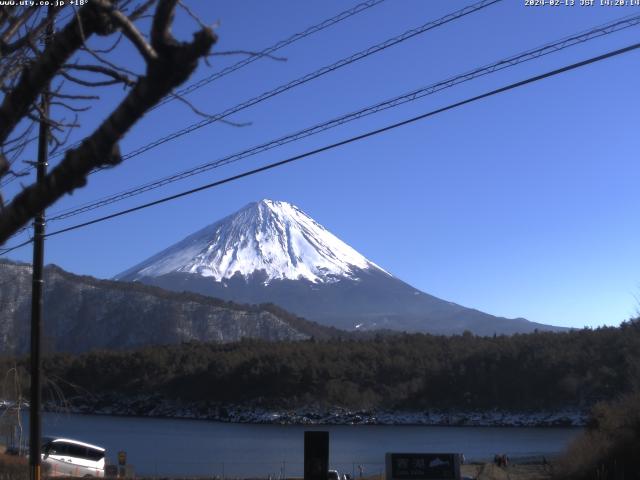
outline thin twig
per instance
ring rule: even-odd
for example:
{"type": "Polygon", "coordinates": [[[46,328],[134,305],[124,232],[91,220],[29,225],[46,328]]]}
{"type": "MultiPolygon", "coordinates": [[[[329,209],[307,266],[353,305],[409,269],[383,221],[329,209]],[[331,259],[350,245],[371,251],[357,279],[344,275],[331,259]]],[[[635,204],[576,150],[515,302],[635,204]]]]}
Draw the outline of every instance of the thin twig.
{"type": "Polygon", "coordinates": [[[57,92],[53,92],[49,94],[53,97],[62,99],[81,100],[98,100],[101,98],[97,95],[78,95],[64,94],[57,92]]]}
{"type": "Polygon", "coordinates": [[[67,103],[55,101],[50,101],[50,105],[53,106],[55,105],[64,108],[73,112],[84,112],[88,111],[92,107],[88,106],[82,107],[77,107],[69,105],[67,103]]]}
{"type": "MultiPolygon", "coordinates": [[[[202,117],[210,119],[215,117],[200,110],[188,100],[182,96],[176,93],[171,92],[170,95],[187,105],[194,113],[202,117]]],[[[252,125],[252,122],[247,122],[239,123],[223,119],[219,119],[220,122],[231,126],[238,127],[244,127],[252,125]]]]}
{"type": "Polygon", "coordinates": [[[38,26],[30,28],[26,34],[22,37],[10,44],[0,43],[0,54],[3,55],[14,52],[27,45],[31,41],[41,36],[45,28],[55,19],[56,12],[55,10],[52,16],[47,15],[38,26]]]}
{"type": "Polygon", "coordinates": [[[148,0],[142,4],[138,7],[129,15],[129,20],[134,21],[143,18],[143,16],[146,12],[157,0],[148,0]]]}
{"type": "Polygon", "coordinates": [[[123,83],[128,86],[133,86],[136,82],[128,77],[117,70],[112,69],[99,65],[89,65],[69,64],[65,64],[63,67],[64,69],[81,71],[97,73],[110,77],[114,80],[123,83]]]}
{"type": "Polygon", "coordinates": [[[94,52],[98,53],[107,54],[112,52],[119,44],[124,36],[122,32],[121,31],[112,45],[106,48],[102,49],[94,49],[94,52]]]}
{"type": "Polygon", "coordinates": [[[55,140],[57,144],[56,145],[52,150],[50,153],[52,154],[58,151],[59,148],[65,145],[68,141],[72,132],[72,129],[68,129],[64,139],[61,141],[59,140],[50,132],[52,136],[55,140]]]}
{"type": "Polygon", "coordinates": [[[207,25],[199,18],[199,16],[194,13],[182,0],[178,0],[178,3],[181,8],[198,24],[200,28],[206,29],[211,27],[207,25]]]}
{"type": "Polygon", "coordinates": [[[130,20],[120,11],[114,8],[112,4],[104,0],[94,0],[94,3],[100,7],[104,12],[108,13],[115,22],[122,30],[124,34],[133,44],[147,62],[151,62],[159,58],[156,52],[153,48],[146,40],[140,32],[130,20]]]}
{"type": "MultiPolygon", "coordinates": [[[[97,60],[102,63],[108,66],[114,70],[119,71],[132,76],[136,77],[139,75],[123,67],[117,65],[104,58],[87,45],[86,37],[85,37],[82,26],[82,22],[78,22],[79,24],[79,30],[82,41],[82,45],[81,49],[87,52],[97,60]]],[[[74,5],[74,10],[77,16],[78,14],[76,9],[74,5]]]]}
{"type": "Polygon", "coordinates": [[[93,87],[106,86],[124,83],[120,80],[115,79],[104,81],[91,81],[80,79],[68,73],[69,72],[60,71],[59,73],[65,78],[70,81],[77,84],[89,87],[93,87]]]}

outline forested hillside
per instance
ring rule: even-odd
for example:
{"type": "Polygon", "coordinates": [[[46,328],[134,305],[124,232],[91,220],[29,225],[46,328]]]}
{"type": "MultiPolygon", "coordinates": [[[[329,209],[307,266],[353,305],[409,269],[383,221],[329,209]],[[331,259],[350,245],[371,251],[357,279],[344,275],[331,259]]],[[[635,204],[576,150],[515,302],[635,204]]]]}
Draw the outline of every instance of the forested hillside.
{"type": "Polygon", "coordinates": [[[586,329],[564,333],[539,333],[488,338],[469,335],[446,337],[419,334],[375,337],[369,340],[336,340],[275,343],[251,340],[226,345],[195,343],[147,348],[128,352],[94,352],[76,356],[61,354],[44,359],[45,371],[69,397],[115,392],[119,395],[151,395],[175,400],[220,403],[235,403],[284,408],[306,405],[409,409],[444,408],[489,409],[531,409],[569,407],[587,408],[597,401],[613,398],[624,392],[636,391],[640,385],[640,322],[636,320],[615,328],[586,329]]]}

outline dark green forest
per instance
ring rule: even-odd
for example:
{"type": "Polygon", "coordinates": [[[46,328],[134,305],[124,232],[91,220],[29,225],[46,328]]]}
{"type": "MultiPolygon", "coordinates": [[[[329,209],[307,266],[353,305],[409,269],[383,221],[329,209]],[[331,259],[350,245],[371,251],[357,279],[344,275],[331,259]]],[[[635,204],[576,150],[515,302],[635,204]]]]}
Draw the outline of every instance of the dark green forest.
{"type": "MultiPolygon", "coordinates": [[[[613,399],[624,393],[640,390],[640,320],[634,320],[617,327],[577,330],[564,333],[542,332],[510,336],[478,337],[468,333],[449,337],[419,334],[381,335],[364,340],[350,338],[273,343],[251,340],[230,344],[188,343],[170,346],[158,346],[125,352],[97,351],[80,355],[58,354],[44,358],[44,374],[69,397],[111,393],[122,395],[150,395],[184,401],[227,403],[283,408],[307,405],[419,410],[428,408],[503,409],[538,409],[568,407],[587,409],[599,401],[613,399]]],[[[4,357],[0,362],[5,370],[17,360],[4,357]]],[[[18,363],[26,372],[27,359],[18,359],[18,363]]]]}

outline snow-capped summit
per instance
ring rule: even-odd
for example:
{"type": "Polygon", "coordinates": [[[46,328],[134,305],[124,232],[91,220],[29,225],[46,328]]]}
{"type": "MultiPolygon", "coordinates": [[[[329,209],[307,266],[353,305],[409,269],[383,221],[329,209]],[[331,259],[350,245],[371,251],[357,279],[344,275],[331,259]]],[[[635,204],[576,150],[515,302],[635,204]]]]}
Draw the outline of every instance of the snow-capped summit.
{"type": "Polygon", "coordinates": [[[429,295],[392,276],[336,237],[298,208],[286,202],[263,200],[248,205],[237,212],[201,230],[117,276],[119,280],[134,280],[179,292],[189,291],[236,302],[257,304],[273,303],[295,314],[324,325],[350,330],[386,329],[444,334],[461,333],[467,330],[480,335],[523,332],[555,328],[521,319],[508,319],[494,316],[429,295]]]}
{"type": "Polygon", "coordinates": [[[297,280],[304,279],[314,283],[333,282],[341,278],[355,279],[358,271],[372,268],[383,270],[332,234],[297,207],[287,202],[264,199],[247,205],[237,212],[199,231],[116,277],[136,280],[145,277],[157,277],[172,273],[186,273],[209,277],[216,281],[222,281],[238,274],[247,277],[261,270],[266,274],[265,283],[275,280],[297,280]]]}

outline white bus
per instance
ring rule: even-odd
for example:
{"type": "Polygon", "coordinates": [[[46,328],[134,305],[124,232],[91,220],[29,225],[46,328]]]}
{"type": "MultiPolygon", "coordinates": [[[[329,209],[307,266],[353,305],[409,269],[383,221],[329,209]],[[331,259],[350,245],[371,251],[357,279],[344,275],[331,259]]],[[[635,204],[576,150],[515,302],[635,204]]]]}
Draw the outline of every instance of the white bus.
{"type": "Polygon", "coordinates": [[[57,477],[104,477],[105,461],[105,449],[101,447],[70,439],[62,438],[44,438],[42,449],[42,467],[44,476],[57,477]]]}

